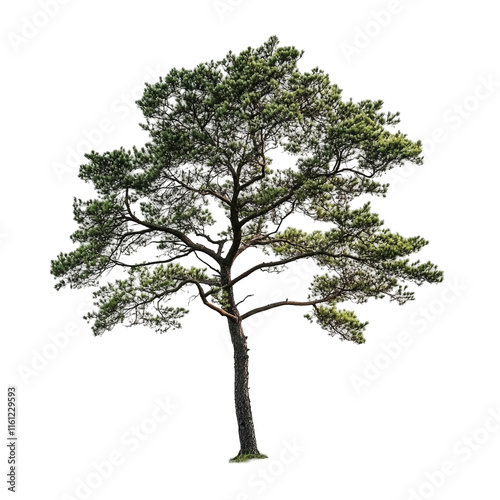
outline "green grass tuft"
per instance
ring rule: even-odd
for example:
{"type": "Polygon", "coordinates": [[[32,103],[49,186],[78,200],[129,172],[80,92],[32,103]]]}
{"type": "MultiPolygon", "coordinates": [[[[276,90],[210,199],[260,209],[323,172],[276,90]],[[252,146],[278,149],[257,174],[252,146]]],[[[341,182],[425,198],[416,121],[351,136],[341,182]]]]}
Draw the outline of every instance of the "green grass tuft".
{"type": "Polygon", "coordinates": [[[263,454],[257,453],[251,453],[253,454],[248,454],[238,455],[235,457],[229,460],[230,463],[235,462],[243,462],[254,459],[263,459],[268,458],[268,456],[263,454]]]}

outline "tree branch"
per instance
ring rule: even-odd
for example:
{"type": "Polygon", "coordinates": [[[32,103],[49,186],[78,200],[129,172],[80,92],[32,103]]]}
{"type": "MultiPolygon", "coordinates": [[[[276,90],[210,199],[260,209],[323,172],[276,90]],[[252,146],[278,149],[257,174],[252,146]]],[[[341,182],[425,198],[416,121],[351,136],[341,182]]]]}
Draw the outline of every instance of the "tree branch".
{"type": "Polygon", "coordinates": [[[326,302],[330,301],[334,299],[338,296],[340,292],[334,293],[336,294],[331,294],[325,298],[308,301],[301,302],[288,300],[272,303],[265,306],[259,307],[247,312],[240,317],[242,321],[249,317],[262,312],[275,308],[282,306],[288,305],[297,306],[308,306],[326,302]]]}
{"type": "Polygon", "coordinates": [[[221,256],[211,249],[203,245],[194,242],[185,234],[178,230],[161,225],[141,220],[135,216],[135,215],[131,210],[128,197],[128,188],[126,188],[125,203],[129,216],[132,221],[145,227],[170,234],[176,237],[190,248],[194,250],[197,250],[206,254],[213,258],[218,264],[222,263],[222,259],[221,256]]]}
{"type": "Polygon", "coordinates": [[[222,287],[223,288],[227,288],[232,286],[241,280],[245,278],[254,272],[263,269],[287,264],[304,258],[308,258],[318,256],[325,256],[333,258],[347,258],[361,262],[364,260],[351,254],[335,254],[323,251],[313,251],[311,252],[307,252],[278,261],[266,262],[256,265],[241,274],[222,287]]]}
{"type": "Polygon", "coordinates": [[[220,274],[220,270],[217,269],[212,266],[205,261],[198,255],[197,254],[195,250],[194,252],[195,256],[204,264],[217,274],[221,275],[220,274]]]}
{"type": "Polygon", "coordinates": [[[144,267],[156,264],[162,264],[169,263],[176,260],[189,255],[194,250],[190,250],[185,253],[180,254],[168,259],[155,261],[145,262],[138,264],[127,264],[111,258],[109,260],[115,264],[123,267],[134,268],[140,267],[144,267]]]}
{"type": "Polygon", "coordinates": [[[232,319],[237,320],[236,316],[233,315],[216,306],[207,300],[206,295],[204,291],[199,282],[193,280],[192,282],[197,286],[202,302],[208,307],[216,311],[221,315],[232,319]]]}
{"type": "Polygon", "coordinates": [[[254,296],[253,294],[250,294],[248,295],[243,299],[237,303],[236,302],[236,307],[242,303],[248,298],[254,296]]]}

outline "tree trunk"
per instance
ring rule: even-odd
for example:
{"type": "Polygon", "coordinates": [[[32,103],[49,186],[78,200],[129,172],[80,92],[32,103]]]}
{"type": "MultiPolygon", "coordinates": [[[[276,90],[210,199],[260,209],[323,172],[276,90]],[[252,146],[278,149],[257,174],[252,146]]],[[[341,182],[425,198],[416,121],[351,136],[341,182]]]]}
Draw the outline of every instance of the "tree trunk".
{"type": "Polygon", "coordinates": [[[236,458],[251,455],[261,455],[257,447],[249,395],[248,378],[249,380],[248,361],[249,358],[246,337],[243,332],[241,322],[228,318],[228,321],[234,353],[235,385],[234,383],[236,412],[240,444],[240,450],[236,458]]]}
{"type": "MultiPolygon", "coordinates": [[[[228,324],[234,352],[234,386],[235,404],[240,444],[240,452],[230,461],[241,461],[252,458],[267,458],[267,456],[260,454],[257,445],[250,401],[248,381],[249,379],[247,338],[243,332],[241,319],[234,296],[233,287],[231,286],[226,289],[227,310],[234,318],[228,317],[228,324]]],[[[221,267],[221,281],[223,285],[230,283],[231,279],[231,265],[221,267]]]]}

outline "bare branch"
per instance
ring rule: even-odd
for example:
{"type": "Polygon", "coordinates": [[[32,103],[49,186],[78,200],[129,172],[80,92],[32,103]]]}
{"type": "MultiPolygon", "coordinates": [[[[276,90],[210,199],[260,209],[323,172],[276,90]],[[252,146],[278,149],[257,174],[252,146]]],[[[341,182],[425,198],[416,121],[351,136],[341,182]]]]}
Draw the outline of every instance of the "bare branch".
{"type": "Polygon", "coordinates": [[[242,303],[248,298],[253,296],[255,295],[251,294],[249,295],[248,295],[243,299],[236,304],[236,307],[242,303]]]}
{"type": "Polygon", "coordinates": [[[195,256],[204,264],[217,274],[221,275],[220,274],[220,270],[217,269],[212,266],[205,261],[194,251],[195,256]]]}
{"type": "Polygon", "coordinates": [[[145,262],[138,264],[129,264],[118,261],[119,260],[108,259],[115,264],[124,267],[131,268],[144,267],[156,264],[162,264],[169,263],[176,260],[184,257],[188,255],[194,251],[190,250],[182,254],[179,254],[171,258],[167,259],[147,262],[145,262]]]}
{"type": "Polygon", "coordinates": [[[265,306],[259,307],[247,312],[240,317],[242,321],[247,318],[259,313],[275,308],[287,305],[298,306],[308,306],[328,302],[335,299],[340,293],[340,291],[323,298],[310,301],[299,302],[297,301],[290,301],[288,300],[272,303],[265,306]]]}

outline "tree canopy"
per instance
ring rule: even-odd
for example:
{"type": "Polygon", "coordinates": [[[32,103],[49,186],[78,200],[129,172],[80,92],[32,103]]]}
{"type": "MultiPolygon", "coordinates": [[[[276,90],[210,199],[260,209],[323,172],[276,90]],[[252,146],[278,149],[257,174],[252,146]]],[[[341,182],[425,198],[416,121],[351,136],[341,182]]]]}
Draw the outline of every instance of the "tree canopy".
{"type": "Polygon", "coordinates": [[[78,228],[70,237],[78,248],[60,255],[51,263],[51,272],[57,279],[56,288],[99,286],[94,295],[96,309],[87,315],[96,336],[122,323],[128,325],[145,324],[160,332],[181,326],[179,322],[188,309],[171,305],[169,300],[175,293],[188,288],[211,310],[239,323],[258,313],[275,307],[309,306],[307,317],[332,335],[362,344],[366,323],[359,320],[353,312],[340,308],[343,302],[362,303],[371,298],[387,298],[402,305],[415,297],[407,284],[440,283],[443,274],[430,262],[410,261],[410,256],[428,243],[421,236],[405,237],[384,227],[383,221],[372,211],[366,196],[385,196],[388,186],[380,179],[389,170],[407,163],[422,164],[421,141],[414,142],[397,129],[399,113],[384,112],[382,100],[343,101],[341,90],[318,67],[306,73],[297,68],[302,52],[293,47],[282,47],[274,36],[260,47],[201,64],[192,69],[173,69],[156,83],[146,85],[143,97],[137,103],[144,115],[143,129],[150,135],[144,147],[86,154],[88,162],[80,167],[79,177],[95,187],[96,198],[86,201],[75,199],[73,209],[78,228]],[[303,259],[313,260],[321,271],[312,279],[308,296],[275,302],[239,313],[233,287],[255,272],[284,270],[287,264],[303,259]],[[234,277],[231,272],[235,260],[250,249],[257,249],[255,264],[234,277]],[[288,223],[296,213],[310,221],[310,231],[291,227],[288,223]],[[104,279],[112,268],[122,268],[126,273],[114,282],[104,279]],[[277,155],[281,166],[273,168],[277,155]],[[155,249],[154,259],[146,250],[155,249]]]}

